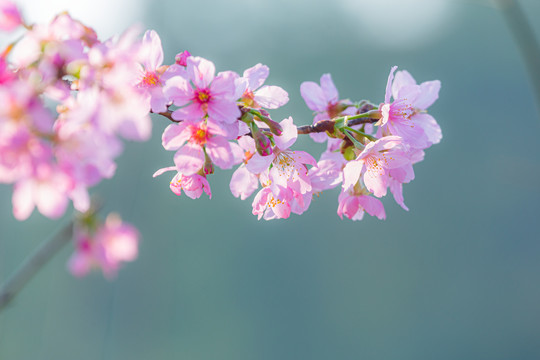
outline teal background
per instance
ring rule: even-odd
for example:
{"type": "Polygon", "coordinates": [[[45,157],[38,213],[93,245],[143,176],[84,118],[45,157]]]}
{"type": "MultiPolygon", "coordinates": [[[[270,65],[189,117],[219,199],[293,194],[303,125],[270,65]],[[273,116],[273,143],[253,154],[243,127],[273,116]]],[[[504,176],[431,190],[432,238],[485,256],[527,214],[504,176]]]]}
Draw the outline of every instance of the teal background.
{"type": "MultiPolygon", "coordinates": [[[[384,199],[387,221],[367,217],[359,223],[340,219],[336,214],[338,190],[322,193],[304,215],[278,221],[258,221],[251,213],[251,200],[236,200],[227,188],[232,171],[218,171],[210,180],[214,197],[195,200],[176,196],[168,189],[169,175],[152,179],[154,170],[172,164],[172,153],[161,149],[161,133],[168,121],[155,117],[153,138],[147,143],[127,143],[114,179],[102,182],[94,191],[106,200],[103,212],[117,211],[143,233],[138,260],[125,265],[114,281],[108,281],[97,271],[82,279],[73,278],[64,268],[73,248],[67,245],[28,285],[0,316],[0,359],[81,359],[470,359],[540,359],[540,238],[538,231],[540,208],[540,118],[522,59],[500,12],[485,1],[456,1],[441,31],[428,28],[432,39],[387,48],[359,25],[363,17],[329,1],[208,1],[201,3],[166,0],[146,4],[140,21],[161,35],[168,64],[177,52],[186,50],[214,61],[218,70],[241,71],[261,61],[272,69],[268,84],[280,85],[290,93],[290,104],[272,113],[274,120],[292,115],[298,125],[311,123],[311,114],[298,93],[301,81],[317,81],[323,73],[330,72],[342,97],[382,102],[389,69],[393,64],[409,71],[420,82],[437,78],[443,83],[439,99],[429,110],[443,128],[443,141],[427,151],[425,160],[415,166],[416,179],[404,187],[405,200],[411,211],[405,212],[389,198],[384,199]]],[[[11,213],[11,186],[1,185],[0,190],[0,283],[4,280],[43,239],[69,220],[69,214],[61,221],[52,221],[35,212],[27,222],[16,222],[11,213]]],[[[539,37],[540,2],[533,0],[520,1],[539,37]]],[[[296,145],[318,155],[323,149],[305,136],[296,145]]],[[[384,13],[372,13],[381,29],[392,26],[384,13]]],[[[403,18],[403,28],[416,18],[403,18]]],[[[417,17],[427,16],[419,7],[417,17]]]]}

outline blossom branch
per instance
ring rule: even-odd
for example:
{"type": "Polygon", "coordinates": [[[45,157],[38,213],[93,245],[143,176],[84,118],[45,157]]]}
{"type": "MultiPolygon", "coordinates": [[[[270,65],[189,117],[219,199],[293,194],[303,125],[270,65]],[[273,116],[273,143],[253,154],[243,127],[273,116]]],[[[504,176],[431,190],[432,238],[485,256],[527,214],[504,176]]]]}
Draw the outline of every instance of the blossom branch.
{"type": "MultiPolygon", "coordinates": [[[[321,133],[324,132],[333,132],[337,121],[344,119],[344,117],[330,120],[323,120],[316,123],[312,125],[301,126],[297,128],[299,134],[321,133]]],[[[362,116],[363,117],[353,117],[349,117],[348,126],[352,126],[364,124],[369,124],[377,122],[380,119],[362,116]]]]}
{"type": "Polygon", "coordinates": [[[73,228],[74,222],[70,221],[57,233],[45,241],[29,256],[0,288],[0,312],[12,301],[19,292],[50,259],[66,244],[71,241],[73,233],[73,228]]]}

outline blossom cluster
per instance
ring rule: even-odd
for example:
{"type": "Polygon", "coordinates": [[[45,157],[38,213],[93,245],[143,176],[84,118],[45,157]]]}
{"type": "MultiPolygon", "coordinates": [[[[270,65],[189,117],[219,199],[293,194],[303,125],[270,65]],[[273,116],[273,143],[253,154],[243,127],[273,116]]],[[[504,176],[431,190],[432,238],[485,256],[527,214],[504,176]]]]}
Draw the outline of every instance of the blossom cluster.
{"type": "MultiPolygon", "coordinates": [[[[173,153],[173,164],[156,171],[154,177],[173,170],[170,190],[177,195],[184,194],[193,199],[212,194],[208,178],[216,168],[230,169],[236,166],[229,183],[232,195],[244,200],[253,195],[252,213],[260,219],[281,219],[307,211],[314,196],[325,190],[340,187],[337,210],[339,216],[359,221],[365,212],[380,219],[386,216],[381,199],[390,190],[396,202],[404,209],[403,185],[414,179],[413,165],[424,158],[424,151],[441,140],[441,129],[427,110],[438,97],[440,82],[436,80],[418,84],[408,72],[391,69],[383,102],[377,105],[365,100],[355,101],[340,98],[330,74],[324,74],[318,83],[309,81],[301,84],[300,93],[309,109],[314,112],[313,125],[297,126],[292,117],[275,122],[269,112],[287,104],[290,95],[279,86],[265,84],[270,72],[266,65],[257,64],[240,74],[233,71],[217,72],[213,62],[185,51],[176,55],[173,63],[164,65],[164,54],[159,35],[154,31],[146,31],[142,37],[135,27],[120,35],[101,42],[94,30],[63,12],[47,24],[27,25],[17,8],[8,0],[0,0],[1,31],[10,31],[21,26],[27,29],[24,35],[0,54],[0,165],[0,183],[13,184],[13,214],[19,220],[27,219],[35,208],[49,218],[63,216],[71,200],[75,209],[84,214],[90,207],[89,189],[105,178],[113,178],[116,168],[115,160],[123,150],[122,139],[144,141],[150,137],[152,126],[150,113],[160,114],[171,122],[162,133],[162,146],[173,153]],[[318,161],[310,153],[292,148],[300,134],[310,134],[314,141],[327,144],[318,161]]],[[[120,262],[132,260],[137,254],[138,233],[134,228],[113,219],[101,227],[83,227],[76,231],[76,252],[69,264],[73,274],[81,275],[94,265],[101,267],[106,275],[114,274],[120,262]]]]}
{"type": "Polygon", "coordinates": [[[214,165],[224,169],[240,164],[231,176],[230,189],[233,195],[244,200],[257,191],[252,204],[253,214],[265,219],[288,218],[291,213],[301,214],[308,209],[313,195],[341,185],[341,192],[338,198],[338,216],[356,220],[362,219],[364,212],[385,219],[385,210],[380,199],[390,190],[398,204],[407,211],[403,196],[403,185],[414,179],[413,164],[423,159],[425,149],[440,141],[442,136],[440,128],[427,109],[438,97],[440,82],[436,80],[418,84],[407,71],[396,72],[396,67],[392,67],[387,83],[384,101],[377,106],[366,101],[354,102],[340,98],[330,74],[323,75],[319,84],[305,81],[301,86],[301,94],[309,108],[315,112],[313,127],[301,127],[302,133],[309,133],[316,142],[327,142],[326,149],[318,162],[309,153],[292,149],[299,132],[291,117],[278,122],[271,119],[269,111],[288,103],[288,94],[280,87],[263,85],[270,71],[267,66],[259,64],[246,70],[242,76],[231,71],[216,74],[214,64],[204,58],[188,56],[183,69],[178,70],[162,82],[159,98],[167,101],[167,109],[152,109],[169,117],[174,123],[167,127],[162,136],[162,143],[165,150],[175,151],[174,166],[159,169],[154,176],[170,171],[176,172],[169,186],[177,196],[184,191],[187,196],[197,199],[204,192],[211,197],[211,191],[207,176],[213,173],[214,165]]]}
{"type": "MultiPolygon", "coordinates": [[[[103,41],[99,40],[94,30],[63,12],[46,24],[27,25],[16,6],[9,1],[1,0],[0,5],[1,31],[11,31],[23,25],[27,30],[20,39],[6,47],[0,55],[0,163],[0,183],[13,184],[13,215],[19,220],[26,220],[36,207],[43,215],[55,219],[63,215],[71,201],[76,210],[83,213],[90,209],[89,188],[114,175],[116,170],[115,160],[123,150],[122,139],[144,141],[151,136],[150,97],[146,91],[137,86],[142,76],[142,60],[147,52],[137,30],[132,28],[120,36],[103,41]]],[[[87,243],[114,244],[119,242],[109,241],[111,230],[86,232],[87,243]]],[[[99,261],[103,270],[111,274],[119,261],[99,261]]],[[[74,273],[82,274],[81,260],[75,262],[79,265],[71,267],[74,273]]],[[[85,247],[77,246],[78,254],[85,247]]],[[[110,245],[100,247],[110,250],[110,245]]]]}

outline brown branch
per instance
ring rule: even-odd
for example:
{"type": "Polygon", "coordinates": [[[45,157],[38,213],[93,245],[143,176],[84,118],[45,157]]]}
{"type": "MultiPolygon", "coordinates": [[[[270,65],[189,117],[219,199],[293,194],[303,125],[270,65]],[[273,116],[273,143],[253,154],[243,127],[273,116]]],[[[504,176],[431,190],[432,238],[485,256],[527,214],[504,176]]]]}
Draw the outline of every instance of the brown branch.
{"type": "MultiPolygon", "coordinates": [[[[179,123],[183,120],[176,120],[172,118],[172,111],[168,110],[167,111],[158,113],[155,113],[161,115],[170,120],[172,122],[179,123]]],[[[151,113],[154,113],[152,110],[151,113]]]]}
{"type": "MultiPolygon", "coordinates": [[[[330,132],[330,133],[334,131],[335,120],[323,120],[311,125],[306,125],[298,127],[297,126],[298,134],[305,134],[326,132],[330,132]]],[[[364,124],[369,124],[377,122],[380,119],[368,118],[358,118],[360,119],[355,119],[348,121],[348,125],[352,126],[364,124]]]]}
{"type": "MultiPolygon", "coordinates": [[[[297,127],[298,134],[304,134],[317,133],[328,132],[332,133],[334,131],[335,119],[329,119],[320,121],[312,125],[306,125],[297,127]]],[[[353,119],[348,121],[348,126],[353,126],[365,124],[369,124],[377,122],[380,119],[374,118],[361,118],[357,119],[353,119]]],[[[184,120],[176,120],[172,118],[172,111],[168,110],[164,112],[156,113],[168,119],[173,122],[178,123],[182,122],[184,120]]],[[[365,103],[358,111],[358,114],[362,114],[367,112],[375,108],[375,106],[369,103],[365,103]]],[[[244,107],[239,107],[243,114],[249,111],[249,109],[244,107]]],[[[245,135],[251,136],[251,132],[245,135]]]]}
{"type": "Polygon", "coordinates": [[[0,311],[2,311],[13,299],[26,284],[62,247],[72,239],[73,227],[72,221],[66,225],[56,234],[51,238],[42,243],[19,267],[4,284],[0,288],[0,311]]]}

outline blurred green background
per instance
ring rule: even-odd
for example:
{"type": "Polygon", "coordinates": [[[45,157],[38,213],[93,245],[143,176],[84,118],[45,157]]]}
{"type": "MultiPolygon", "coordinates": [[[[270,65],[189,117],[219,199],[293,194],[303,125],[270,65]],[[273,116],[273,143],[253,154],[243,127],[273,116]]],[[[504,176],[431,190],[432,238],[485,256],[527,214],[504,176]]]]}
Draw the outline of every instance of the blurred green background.
{"type": "MultiPolygon", "coordinates": [[[[272,69],[268,84],[280,85],[290,93],[290,103],[272,114],[275,120],[292,115],[297,124],[309,124],[312,118],[299,93],[301,81],[318,81],[322,73],[331,73],[342,97],[382,102],[388,73],[392,64],[408,70],[420,82],[439,78],[443,84],[439,99],[429,110],[443,128],[443,141],[427,151],[425,161],[415,165],[416,179],[403,188],[409,212],[404,211],[389,198],[384,199],[388,218],[384,222],[367,216],[362,222],[343,221],[336,215],[338,190],[323,193],[305,214],[278,221],[258,221],[251,213],[251,200],[236,200],[227,188],[232,171],[219,171],[210,179],[214,198],[194,200],[170,193],[168,174],[153,180],[154,170],[172,164],[172,153],[161,148],[161,133],[168,122],[157,117],[151,142],[127,144],[115,178],[104,182],[95,189],[106,201],[103,213],[116,211],[139,228],[143,236],[138,260],[123,267],[115,281],[107,281],[98,271],[80,280],[69,275],[65,265],[73,247],[67,246],[40,272],[0,316],[0,360],[191,359],[540,359],[540,140],[540,120],[523,60],[502,15],[490,1],[423,0],[405,1],[316,0],[144,1],[24,1],[22,5],[29,19],[42,21],[64,9],[98,29],[103,39],[137,21],[157,31],[162,38],[168,64],[183,49],[214,61],[218,70],[241,71],[261,61],[272,69]]],[[[11,187],[0,185],[0,283],[48,235],[70,219],[54,222],[36,213],[26,222],[16,222],[11,213],[11,187]]],[[[540,0],[521,0],[521,4],[539,37],[540,0]]],[[[318,155],[323,148],[304,137],[296,145],[318,155]]]]}

